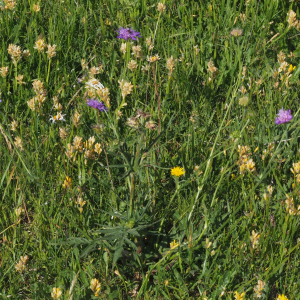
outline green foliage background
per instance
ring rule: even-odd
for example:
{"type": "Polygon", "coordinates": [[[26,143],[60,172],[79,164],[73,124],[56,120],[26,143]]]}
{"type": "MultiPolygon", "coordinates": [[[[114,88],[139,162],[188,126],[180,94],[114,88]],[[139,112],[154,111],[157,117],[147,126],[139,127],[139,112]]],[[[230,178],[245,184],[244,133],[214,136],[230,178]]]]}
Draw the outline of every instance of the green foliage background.
{"type": "Polygon", "coordinates": [[[287,14],[291,8],[300,16],[297,2],[266,0],[165,1],[166,11],[161,13],[157,9],[157,2],[144,0],[102,1],[67,0],[63,1],[40,1],[40,13],[33,10],[34,1],[19,0],[13,12],[3,8],[0,14],[0,55],[2,66],[9,66],[7,78],[0,78],[1,99],[0,108],[0,239],[0,295],[5,298],[9,295],[14,299],[50,299],[53,286],[62,289],[61,299],[97,299],[90,287],[91,279],[96,278],[102,283],[99,299],[218,299],[224,290],[223,299],[234,299],[234,291],[246,293],[245,299],[254,299],[254,289],[259,279],[267,283],[260,299],[276,299],[280,293],[291,299],[299,299],[299,216],[288,214],[285,202],[288,195],[294,198],[295,208],[299,203],[299,187],[291,168],[299,159],[299,31],[287,23],[287,14]],[[90,67],[102,65],[103,72],[95,76],[110,92],[111,106],[107,113],[99,113],[86,105],[85,84],[77,81],[88,73],[81,68],[81,59],[88,61],[90,67]],[[65,154],[67,143],[71,143],[76,135],[86,140],[92,136],[103,146],[102,155],[86,162],[82,153],[70,161],[65,154]],[[43,81],[47,96],[40,112],[30,110],[26,102],[34,96],[32,82],[36,79],[43,81]],[[249,146],[257,170],[240,175],[238,145],[249,146]],[[287,85],[273,74],[279,67],[277,55],[284,51],[288,63],[296,66],[287,85]],[[127,54],[120,53],[121,40],[116,38],[119,26],[132,28],[142,33],[138,41],[127,42],[127,54]],[[146,118],[140,117],[138,128],[127,126],[126,119],[137,115],[139,109],[150,114],[158,129],[150,130],[145,127],[146,118]],[[22,58],[16,67],[7,51],[8,44],[16,44],[31,52],[29,59],[22,58]],[[40,35],[49,45],[57,44],[57,55],[49,61],[45,52],[40,54],[33,46],[40,35]],[[116,119],[122,100],[119,82],[122,78],[134,84],[133,92],[126,97],[121,118],[116,119]],[[57,95],[65,113],[65,122],[50,123],[49,118],[55,114],[52,99],[57,95]],[[133,45],[142,45],[143,59],[137,59],[138,67],[133,73],[126,66],[134,58],[129,48],[133,45]],[[275,125],[274,120],[280,108],[291,109],[294,119],[288,124],[275,125]],[[15,266],[23,255],[29,255],[29,260],[23,273],[17,272],[15,266]],[[177,59],[172,77],[167,75],[166,60],[172,56],[177,59]],[[183,167],[186,173],[180,178],[171,177],[170,169],[177,166],[183,167]],[[249,103],[246,107],[239,105],[242,85],[246,88],[249,103]],[[219,73],[211,80],[206,66],[212,60],[219,73]],[[253,230],[260,235],[258,247],[253,249],[250,238],[253,230]],[[80,125],[76,128],[71,121],[76,109],[81,114],[80,125]],[[69,136],[65,142],[59,136],[59,127],[67,128],[69,136]],[[61,187],[67,175],[73,180],[69,190],[61,187]],[[79,195],[86,201],[81,214],[76,203],[79,195]],[[146,57],[156,54],[161,58],[157,63],[149,64],[146,57]],[[16,85],[15,74],[23,74],[25,85],[16,85]],[[24,150],[18,149],[14,143],[16,136],[22,138],[24,150]],[[230,34],[235,27],[243,30],[242,36],[236,38],[230,34]],[[148,36],[152,38],[154,49],[150,51],[145,41],[148,36]],[[275,191],[267,198],[263,196],[270,184],[275,191]],[[11,120],[18,121],[17,131],[11,131],[11,120]],[[17,218],[15,208],[24,208],[24,214],[17,218]],[[144,72],[141,67],[148,65],[151,70],[144,72]],[[206,239],[213,243],[207,249],[206,239]],[[269,153],[270,142],[275,148],[269,153]],[[178,247],[170,248],[174,240],[178,247]],[[242,68],[247,68],[245,77],[242,68]]]}

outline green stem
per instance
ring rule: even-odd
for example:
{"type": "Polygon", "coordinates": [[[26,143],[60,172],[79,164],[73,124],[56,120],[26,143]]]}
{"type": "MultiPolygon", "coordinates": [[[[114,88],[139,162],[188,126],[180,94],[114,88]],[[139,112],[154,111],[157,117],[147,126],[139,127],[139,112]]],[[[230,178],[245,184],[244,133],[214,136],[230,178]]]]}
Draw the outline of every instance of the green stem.
{"type": "Polygon", "coordinates": [[[46,81],[46,83],[48,83],[50,71],[51,58],[50,60],[49,58],[48,69],[46,81]]]}
{"type": "Polygon", "coordinates": [[[39,53],[39,60],[38,73],[38,78],[40,78],[40,73],[41,59],[41,53],[39,53]]]}
{"type": "Polygon", "coordinates": [[[18,74],[17,76],[18,73],[17,68],[18,70],[17,66],[17,62],[15,65],[15,72],[14,87],[14,91],[16,94],[17,90],[17,78],[18,74]]]}
{"type": "Polygon", "coordinates": [[[130,219],[132,217],[132,213],[134,208],[134,194],[135,186],[134,179],[134,175],[132,172],[130,175],[131,179],[130,194],[130,210],[129,215],[130,219]]]}

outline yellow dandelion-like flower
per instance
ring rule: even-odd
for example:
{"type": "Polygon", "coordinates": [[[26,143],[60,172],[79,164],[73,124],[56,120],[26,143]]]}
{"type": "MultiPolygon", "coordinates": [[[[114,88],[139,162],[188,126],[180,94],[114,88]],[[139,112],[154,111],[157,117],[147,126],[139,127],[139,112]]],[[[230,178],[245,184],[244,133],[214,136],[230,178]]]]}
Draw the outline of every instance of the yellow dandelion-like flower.
{"type": "Polygon", "coordinates": [[[244,292],[240,294],[236,291],[235,292],[235,296],[234,294],[235,300],[243,300],[245,295],[245,292],[244,292]]]}
{"type": "Polygon", "coordinates": [[[281,295],[279,295],[277,299],[278,300],[288,300],[288,298],[283,294],[281,295]]]}
{"type": "Polygon", "coordinates": [[[171,250],[172,250],[178,247],[179,245],[180,244],[175,242],[177,241],[175,239],[174,241],[170,243],[170,246],[171,250]]]}
{"type": "Polygon", "coordinates": [[[71,188],[72,184],[72,179],[68,176],[66,176],[66,178],[62,186],[64,187],[62,188],[71,188]]]}
{"type": "Polygon", "coordinates": [[[289,71],[290,73],[294,71],[296,67],[297,66],[293,66],[292,63],[289,67],[289,71]]]}
{"type": "Polygon", "coordinates": [[[185,172],[182,167],[175,167],[171,169],[171,175],[178,177],[179,177],[185,174],[185,172]]]}

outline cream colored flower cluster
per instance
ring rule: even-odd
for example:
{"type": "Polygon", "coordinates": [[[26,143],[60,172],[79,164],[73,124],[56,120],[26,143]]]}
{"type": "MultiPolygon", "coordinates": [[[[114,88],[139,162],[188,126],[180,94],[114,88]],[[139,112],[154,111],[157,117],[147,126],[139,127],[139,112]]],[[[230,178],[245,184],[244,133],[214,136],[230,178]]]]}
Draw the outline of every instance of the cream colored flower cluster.
{"type": "Polygon", "coordinates": [[[295,17],[297,17],[296,13],[292,10],[291,10],[287,13],[288,17],[288,20],[287,20],[289,24],[289,27],[294,27],[298,29],[299,31],[300,27],[300,21],[295,17]]]}
{"type": "Polygon", "coordinates": [[[261,298],[262,296],[262,291],[264,290],[266,283],[261,280],[258,280],[258,284],[255,286],[253,290],[254,290],[254,296],[257,298],[261,298]]]}
{"type": "Polygon", "coordinates": [[[287,199],[285,201],[286,205],[286,209],[289,214],[292,215],[300,215],[300,206],[299,204],[297,208],[296,209],[294,202],[293,197],[291,197],[288,195],[286,195],[287,199]]]}
{"type": "MultiPolygon", "coordinates": [[[[87,82],[85,83],[86,93],[88,97],[93,98],[97,98],[105,103],[106,107],[110,108],[110,93],[109,89],[104,87],[99,80],[94,77],[95,75],[103,72],[103,68],[102,66],[100,67],[91,67],[89,71],[89,78],[87,82]]],[[[88,64],[83,58],[81,61],[81,65],[83,70],[88,69],[88,64]]]]}
{"type": "Polygon", "coordinates": [[[4,0],[4,5],[5,3],[4,9],[11,10],[13,10],[17,4],[18,3],[14,0],[4,0]]]}
{"type": "Polygon", "coordinates": [[[45,102],[46,98],[46,91],[44,88],[43,82],[42,82],[39,80],[34,80],[32,86],[33,84],[34,93],[35,91],[36,96],[29,100],[27,103],[30,109],[34,112],[36,108],[39,112],[40,111],[42,104],[45,102]]]}
{"type": "Polygon", "coordinates": [[[28,255],[24,255],[26,256],[21,256],[19,261],[16,265],[15,267],[17,271],[21,273],[25,270],[26,266],[27,263],[29,259],[28,255]]]}
{"type": "Polygon", "coordinates": [[[299,184],[300,182],[300,162],[296,163],[293,163],[293,168],[291,168],[291,171],[294,175],[297,183],[299,184]]]}
{"type": "MultiPolygon", "coordinates": [[[[22,47],[13,44],[9,44],[8,48],[7,50],[12,59],[15,66],[22,57],[27,58],[31,55],[30,54],[29,50],[24,50],[22,53],[21,48],[22,47]]],[[[1,72],[1,76],[4,77],[7,75],[4,76],[2,74],[2,70],[1,72]]],[[[5,68],[6,67],[2,67],[1,69],[5,68]]],[[[7,74],[8,70],[8,68],[6,73],[7,74]]],[[[5,75],[5,72],[4,73],[5,75]]]]}
{"type": "Polygon", "coordinates": [[[96,159],[96,152],[99,156],[102,152],[102,148],[100,143],[95,143],[95,139],[94,136],[90,137],[87,141],[83,142],[82,139],[84,138],[77,136],[75,136],[73,140],[73,144],[69,143],[67,145],[66,155],[71,161],[72,157],[74,162],[76,159],[77,154],[84,152],[85,163],[87,163],[87,159],[94,160],[96,159]]]}
{"type": "Polygon", "coordinates": [[[251,156],[250,147],[248,146],[242,146],[238,145],[238,149],[237,150],[239,153],[239,160],[237,163],[239,166],[240,170],[240,174],[245,174],[246,171],[253,172],[256,170],[255,165],[255,163],[252,158],[249,157],[251,156]]]}
{"type": "Polygon", "coordinates": [[[208,64],[208,70],[207,70],[210,76],[208,80],[209,82],[215,78],[218,73],[218,68],[216,67],[215,66],[213,62],[214,61],[209,61],[208,64]]]}
{"type": "Polygon", "coordinates": [[[125,99],[126,96],[130,94],[131,94],[133,88],[133,84],[132,86],[131,82],[127,82],[126,80],[122,79],[121,81],[117,81],[119,82],[119,86],[121,90],[123,99],[125,99]]]}
{"type": "Polygon", "coordinates": [[[57,46],[55,44],[51,46],[50,43],[48,46],[45,42],[44,39],[40,38],[36,41],[34,48],[40,53],[44,51],[47,46],[47,50],[46,52],[48,55],[48,59],[55,57],[56,53],[56,48],[57,46]]]}
{"type": "Polygon", "coordinates": [[[174,72],[175,64],[175,59],[174,61],[173,56],[171,56],[171,57],[167,59],[167,63],[166,64],[167,68],[169,71],[168,76],[172,76],[173,70],[174,72]]]}
{"type": "Polygon", "coordinates": [[[260,236],[258,232],[257,234],[253,229],[252,231],[252,236],[251,234],[250,239],[252,244],[252,248],[254,249],[257,248],[259,244],[259,240],[260,236]]]}

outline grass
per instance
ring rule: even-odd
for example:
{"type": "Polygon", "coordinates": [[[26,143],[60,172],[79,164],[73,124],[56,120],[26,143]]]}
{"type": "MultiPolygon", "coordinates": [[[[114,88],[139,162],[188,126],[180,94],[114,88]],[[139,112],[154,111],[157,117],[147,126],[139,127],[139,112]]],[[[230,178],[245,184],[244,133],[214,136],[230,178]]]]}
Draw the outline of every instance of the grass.
{"type": "Polygon", "coordinates": [[[0,54],[2,70],[0,80],[1,97],[0,110],[0,294],[2,298],[23,299],[253,299],[299,299],[299,204],[300,187],[299,116],[299,38],[296,20],[287,19],[291,9],[300,17],[296,2],[264,0],[163,1],[167,9],[158,11],[158,2],[141,0],[103,1],[72,0],[35,2],[18,0],[15,6],[7,1],[1,2],[0,35],[1,39],[0,54]],[[119,26],[132,28],[142,35],[137,41],[117,39],[119,26]],[[281,108],[291,109],[293,120],[276,126],[275,118],[281,108]],[[102,112],[87,105],[87,98],[102,101],[108,109],[102,112]],[[183,167],[183,174],[172,175],[171,168],[183,167]],[[88,85],[93,77],[106,88],[88,85]],[[53,57],[49,57],[48,45],[56,45],[53,57]],[[9,48],[10,44],[19,46],[23,54],[9,48]],[[38,50],[35,43],[40,39],[45,41],[38,50]],[[141,45],[140,51],[131,47],[141,45]],[[30,56],[22,51],[29,50],[30,56]]]}

